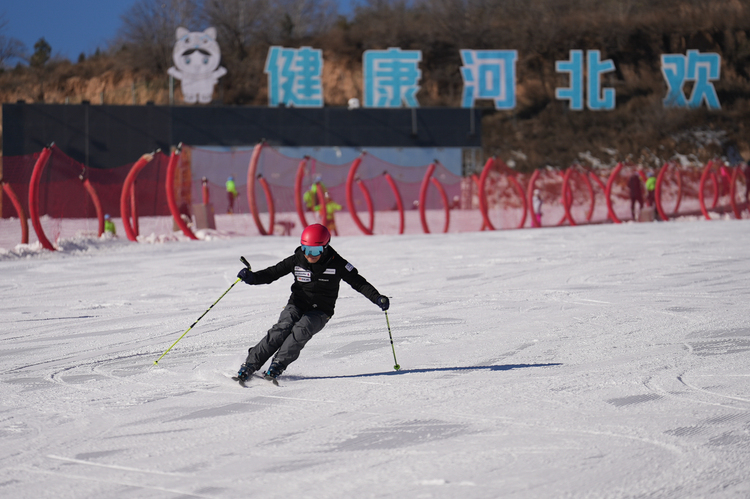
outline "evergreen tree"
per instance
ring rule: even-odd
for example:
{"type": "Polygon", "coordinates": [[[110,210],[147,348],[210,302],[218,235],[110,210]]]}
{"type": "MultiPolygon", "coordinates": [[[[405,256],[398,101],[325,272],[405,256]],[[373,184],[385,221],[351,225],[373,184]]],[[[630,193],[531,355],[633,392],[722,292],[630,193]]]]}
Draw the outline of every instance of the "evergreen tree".
{"type": "Polygon", "coordinates": [[[42,36],[34,45],[34,52],[30,59],[30,64],[32,67],[39,68],[43,67],[50,58],[52,49],[48,42],[42,36]]]}

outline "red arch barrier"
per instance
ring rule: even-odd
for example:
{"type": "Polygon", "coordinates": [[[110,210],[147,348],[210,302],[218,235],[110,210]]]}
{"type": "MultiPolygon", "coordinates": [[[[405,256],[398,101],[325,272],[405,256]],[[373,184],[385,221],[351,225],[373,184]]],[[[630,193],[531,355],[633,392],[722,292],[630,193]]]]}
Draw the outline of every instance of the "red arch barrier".
{"type": "MultiPolygon", "coordinates": [[[[587,186],[591,199],[591,204],[587,218],[589,222],[595,206],[595,200],[591,183],[586,176],[576,171],[572,166],[564,171],[559,173],[563,176],[561,190],[561,200],[564,210],[563,216],[556,225],[560,227],[567,219],[569,224],[575,226],[577,224],[570,211],[573,203],[573,193],[570,187],[570,179],[573,173],[578,173],[584,180],[587,186]]],[[[532,227],[540,227],[533,210],[533,193],[537,179],[540,175],[540,170],[535,170],[530,179],[527,189],[527,203],[526,201],[527,210],[532,213],[531,219],[532,227]]]]}
{"type": "Polygon", "coordinates": [[[735,197],[736,195],[736,184],[738,179],[740,175],[744,178],[747,184],[748,180],[742,170],[743,169],[739,165],[735,167],[731,177],[730,194],[730,203],[735,216],[738,220],[742,218],[741,213],[742,210],[737,205],[735,197]]]}
{"type": "MultiPolygon", "coordinates": [[[[572,225],[577,225],[571,216],[569,210],[572,205],[572,191],[567,186],[571,168],[560,172],[563,177],[561,189],[561,201],[564,208],[564,212],[560,220],[556,225],[559,226],[563,224],[567,218],[572,225]]],[[[532,227],[540,227],[535,215],[533,205],[533,193],[537,179],[540,175],[540,170],[536,169],[532,175],[527,188],[526,209],[532,213],[531,219],[532,227]]]]}
{"type": "Polygon", "coordinates": [[[83,173],[80,178],[82,178],[84,187],[91,198],[94,205],[97,216],[98,224],[98,237],[101,237],[104,232],[104,215],[100,201],[98,196],[94,187],[87,178],[83,179],[83,173]]]}
{"type": "Polygon", "coordinates": [[[325,197],[326,191],[325,187],[321,183],[317,183],[316,192],[318,200],[318,207],[319,205],[318,214],[319,218],[322,222],[321,223],[327,227],[327,205],[325,197]]]}
{"type": "Polygon", "coordinates": [[[577,225],[570,210],[572,206],[574,198],[572,190],[570,186],[570,180],[574,174],[582,178],[587,188],[588,193],[590,197],[590,202],[588,211],[586,215],[586,221],[590,223],[595,207],[595,199],[593,187],[588,175],[582,173],[574,167],[571,166],[566,173],[563,179],[563,194],[565,214],[564,219],[568,219],[571,225],[577,225]]]}
{"type": "Polygon", "coordinates": [[[268,235],[273,234],[273,229],[275,225],[275,207],[273,197],[271,192],[270,187],[265,179],[262,175],[258,174],[257,178],[264,192],[267,202],[269,213],[269,224],[268,235]]]}
{"type": "Polygon", "coordinates": [[[483,220],[482,230],[489,227],[489,230],[496,230],[489,218],[489,210],[486,192],[486,184],[489,173],[498,161],[504,168],[506,177],[522,201],[523,213],[520,222],[516,228],[522,228],[525,223],[528,212],[527,199],[524,189],[514,174],[506,172],[510,169],[501,161],[493,157],[488,159],[484,166],[477,185],[479,191],[478,195],[480,208],[483,220]]]}
{"type": "Polygon", "coordinates": [[[518,229],[523,228],[528,214],[527,205],[525,194],[523,187],[515,175],[509,175],[508,178],[513,185],[517,193],[522,200],[523,212],[521,219],[517,227],[518,229]]]}
{"type": "Polygon", "coordinates": [[[607,205],[608,213],[608,217],[615,223],[622,223],[615,213],[612,204],[611,195],[611,191],[615,180],[624,166],[623,162],[619,162],[615,168],[611,173],[608,179],[605,190],[605,198],[607,205]]]}
{"type": "MultiPolygon", "coordinates": [[[[121,192],[120,205],[120,212],[122,221],[126,235],[130,241],[137,241],[137,231],[131,226],[130,217],[130,206],[128,202],[128,197],[134,206],[134,196],[135,192],[133,185],[138,174],[143,168],[153,160],[155,154],[144,154],[132,167],[126,178],[121,192]]],[[[138,217],[134,217],[136,221],[138,217]]]]}
{"type": "Polygon", "coordinates": [[[719,183],[716,174],[712,170],[715,161],[710,160],[706,165],[701,176],[699,187],[699,201],[701,210],[706,220],[711,220],[705,202],[704,188],[709,175],[711,176],[714,184],[714,196],[712,204],[712,209],[716,207],[719,197],[719,183]]]}
{"type": "Polygon", "coordinates": [[[450,220],[450,207],[446,193],[441,183],[436,179],[432,175],[436,167],[435,163],[431,163],[428,167],[422,182],[420,190],[419,199],[420,220],[425,233],[430,233],[426,218],[426,209],[425,207],[427,191],[430,181],[437,188],[441,196],[444,205],[445,215],[446,216],[443,230],[444,234],[448,232],[450,220]]]}
{"type": "Polygon", "coordinates": [[[480,210],[483,220],[483,224],[481,230],[487,229],[490,230],[496,230],[489,219],[487,201],[485,188],[486,180],[490,170],[494,164],[496,158],[492,157],[487,160],[477,183],[478,191],[478,197],[480,210]]]}
{"type": "MultiPolygon", "coordinates": [[[[671,165],[670,162],[666,162],[659,171],[656,182],[655,191],[655,205],[661,219],[665,221],[669,220],[670,217],[663,208],[662,199],[662,185],[671,165]]],[[[671,216],[677,215],[681,200],[683,191],[682,188],[682,179],[680,171],[673,167],[674,173],[675,171],[678,187],[678,194],[676,204],[671,216]]]]}
{"type": "Polygon", "coordinates": [[[132,185],[130,188],[130,202],[132,222],[132,226],[136,239],[139,234],[139,219],[138,208],[136,200],[136,189],[135,178],[132,185]]]}
{"type": "Polygon", "coordinates": [[[47,163],[51,154],[51,146],[47,146],[43,150],[37,160],[32,173],[29,186],[29,211],[32,225],[43,248],[47,249],[51,251],[55,251],[55,249],[46,236],[43,230],[40,219],[39,210],[39,187],[41,179],[41,174],[47,163]]]}
{"type": "Polygon", "coordinates": [[[391,188],[394,194],[399,212],[400,216],[399,234],[403,234],[405,229],[405,217],[404,208],[401,195],[395,182],[388,172],[384,172],[385,179],[391,188]]]}
{"type": "Polygon", "coordinates": [[[174,179],[176,166],[179,159],[182,144],[179,144],[176,149],[172,152],[168,163],[166,183],[166,195],[169,209],[175,222],[182,231],[184,235],[193,240],[197,240],[198,239],[182,218],[179,212],[174,195],[174,179]]]}
{"type": "Polygon", "coordinates": [[[564,214],[558,225],[562,225],[567,219],[571,226],[576,226],[577,224],[571,214],[570,209],[572,205],[573,199],[572,191],[569,184],[571,176],[574,168],[570,167],[563,173],[562,190],[562,202],[564,209],[564,214]]]}
{"type": "Polygon", "coordinates": [[[272,235],[275,216],[273,200],[269,186],[262,176],[256,174],[262,148],[266,145],[262,142],[255,146],[251,158],[248,170],[247,179],[247,192],[249,208],[252,214],[255,223],[258,230],[261,235],[272,235]],[[260,218],[255,195],[255,183],[256,177],[263,188],[267,200],[269,212],[269,230],[265,229],[262,224],[260,218]]]}
{"type": "MultiPolygon", "coordinates": [[[[511,171],[509,167],[504,163],[502,159],[496,159],[496,161],[502,168],[509,182],[513,187],[522,202],[523,212],[520,222],[516,228],[523,228],[528,214],[527,203],[525,191],[520,182],[519,182],[515,173],[511,171]]],[[[485,188],[486,186],[486,180],[485,182],[485,188]]],[[[486,194],[485,199],[486,201],[486,194]]]]}
{"type": "MultiPolygon", "coordinates": [[[[369,227],[367,227],[370,232],[373,233],[374,227],[374,208],[371,196],[370,195],[369,190],[361,179],[357,179],[357,184],[365,199],[365,203],[366,203],[370,217],[369,227]]],[[[325,210],[325,208],[322,209],[325,210]]]]}
{"type": "MultiPolygon", "coordinates": [[[[353,198],[353,183],[356,176],[357,169],[361,163],[364,152],[360,156],[353,161],[348,174],[346,182],[346,196],[347,208],[355,223],[362,232],[367,235],[373,235],[372,229],[368,229],[361,221],[356,211],[353,198]]],[[[374,213],[372,210],[372,204],[370,200],[368,207],[370,211],[371,227],[374,225],[374,213]]]]}
{"type": "Polygon", "coordinates": [[[591,171],[588,172],[589,177],[593,179],[602,190],[604,192],[606,188],[605,184],[603,183],[601,179],[595,172],[591,171]]]}
{"type": "Polygon", "coordinates": [[[533,228],[537,228],[542,226],[538,222],[534,212],[533,203],[533,192],[535,188],[535,184],[541,172],[538,169],[533,172],[528,184],[527,189],[527,198],[526,196],[528,211],[532,213],[531,220],[531,224],[533,228]]]}
{"type": "Polygon", "coordinates": [[[309,156],[305,156],[300,162],[297,171],[295,181],[295,205],[297,213],[303,228],[307,227],[308,225],[304,211],[303,200],[302,183],[305,173],[307,161],[309,160],[309,156]]]}
{"type": "MultiPolygon", "coordinates": [[[[475,173],[470,176],[477,190],[478,198],[481,194],[479,178],[475,173]]],[[[480,215],[482,215],[482,225],[480,231],[488,230],[487,224],[481,209],[481,199],[480,201],[480,215]]],[[[485,202],[486,204],[486,199],[485,202]]]]}
{"type": "Polygon", "coordinates": [[[19,217],[20,225],[21,223],[22,237],[21,244],[28,244],[29,239],[28,220],[25,211],[17,197],[9,184],[2,182],[3,190],[10,200],[14,207],[19,217]]]}

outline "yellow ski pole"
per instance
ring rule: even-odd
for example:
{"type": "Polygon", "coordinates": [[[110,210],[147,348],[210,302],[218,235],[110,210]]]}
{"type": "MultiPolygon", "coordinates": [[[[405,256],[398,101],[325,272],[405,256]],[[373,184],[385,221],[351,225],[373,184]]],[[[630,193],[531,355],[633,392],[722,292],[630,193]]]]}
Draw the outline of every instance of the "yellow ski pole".
{"type": "MultiPolygon", "coordinates": [[[[159,360],[161,360],[197,323],[204,316],[232,289],[234,285],[238,283],[242,279],[237,278],[227,290],[205,311],[184,333],[153,363],[157,365],[159,360]]],[[[251,269],[250,265],[245,258],[241,255],[240,259],[243,264],[245,264],[248,269],[251,269]]]]}

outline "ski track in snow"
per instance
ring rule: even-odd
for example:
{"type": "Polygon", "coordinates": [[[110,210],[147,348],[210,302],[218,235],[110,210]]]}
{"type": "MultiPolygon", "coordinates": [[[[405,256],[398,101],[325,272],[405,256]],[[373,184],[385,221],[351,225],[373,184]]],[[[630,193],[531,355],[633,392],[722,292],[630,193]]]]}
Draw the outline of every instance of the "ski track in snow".
{"type": "Polygon", "coordinates": [[[275,263],[293,251],[297,239],[251,237],[141,244],[118,240],[80,240],[56,253],[29,250],[0,259],[4,327],[0,339],[0,497],[17,498],[200,498],[499,497],[750,497],[750,326],[748,322],[750,221],[603,225],[516,231],[334,238],[332,245],[392,302],[389,318],[400,371],[396,371],[384,314],[343,282],[335,315],[279,380],[280,387],[254,377],[244,389],[231,379],[248,350],[274,322],[288,298],[291,277],[261,288],[238,283],[157,365],[153,363],[233,282],[243,254],[257,270],[275,263]]]}

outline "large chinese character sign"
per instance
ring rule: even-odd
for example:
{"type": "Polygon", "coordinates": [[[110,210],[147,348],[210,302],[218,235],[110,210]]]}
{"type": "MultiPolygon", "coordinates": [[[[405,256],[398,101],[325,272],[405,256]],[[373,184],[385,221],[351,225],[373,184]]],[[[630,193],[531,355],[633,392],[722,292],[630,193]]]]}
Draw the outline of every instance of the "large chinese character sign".
{"type": "Polygon", "coordinates": [[[421,75],[418,65],[422,57],[421,51],[409,50],[403,51],[399,48],[390,48],[386,50],[371,50],[365,51],[363,56],[364,88],[364,107],[388,108],[409,107],[420,107],[415,95],[420,88],[419,83],[421,75]]]}
{"type": "Polygon", "coordinates": [[[462,62],[461,72],[464,82],[462,102],[462,107],[474,107],[475,101],[479,99],[488,99],[494,101],[496,109],[513,109],[516,104],[516,63],[518,56],[516,50],[464,50],[460,51],[462,62]]]}
{"type": "Polygon", "coordinates": [[[265,72],[268,76],[269,105],[274,107],[282,104],[287,106],[306,107],[323,107],[322,84],[321,80],[323,64],[322,50],[303,47],[297,49],[274,46],[269,49],[265,67],[265,72]]]}
{"type": "Polygon", "coordinates": [[[705,101],[708,108],[716,110],[721,108],[716,91],[712,82],[719,80],[720,75],[721,57],[716,53],[701,53],[696,50],[688,50],[686,56],[679,54],[665,54],[661,55],[662,73],[668,86],[668,93],[663,102],[665,107],[677,107],[698,108],[705,101]],[[689,81],[694,83],[690,99],[686,99],[683,88],[684,84],[689,81]]]}

